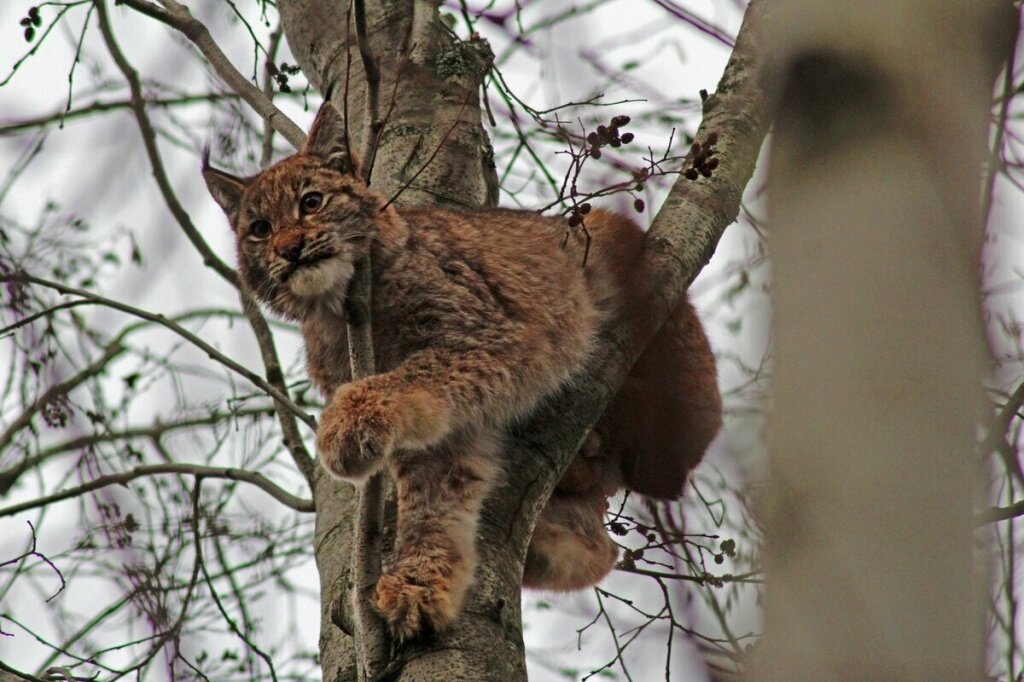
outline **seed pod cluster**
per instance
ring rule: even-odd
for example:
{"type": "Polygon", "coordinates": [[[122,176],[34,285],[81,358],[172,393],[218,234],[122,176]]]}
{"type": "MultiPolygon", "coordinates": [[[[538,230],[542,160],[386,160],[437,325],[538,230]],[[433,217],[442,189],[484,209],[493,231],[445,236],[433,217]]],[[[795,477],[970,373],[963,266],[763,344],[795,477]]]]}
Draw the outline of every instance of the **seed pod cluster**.
{"type": "Polygon", "coordinates": [[[36,29],[41,26],[42,22],[38,7],[33,6],[28,9],[27,15],[21,19],[19,23],[24,29],[24,38],[27,42],[31,42],[35,36],[36,29]]]}
{"type": "Polygon", "coordinates": [[[630,143],[634,138],[633,133],[629,132],[620,133],[620,129],[626,127],[631,120],[629,116],[623,115],[617,115],[606,125],[598,125],[597,129],[588,134],[586,140],[589,146],[589,155],[596,160],[602,157],[601,148],[605,146],[617,148],[630,143]]]}
{"type": "Polygon", "coordinates": [[[710,178],[719,164],[719,160],[715,155],[717,151],[714,147],[718,140],[718,133],[713,131],[707,137],[703,143],[694,141],[691,147],[689,156],[691,165],[684,172],[685,177],[694,182],[700,177],[710,178]]]}
{"type": "Polygon", "coordinates": [[[568,218],[568,226],[571,228],[575,228],[583,224],[583,217],[591,211],[592,207],[590,203],[585,202],[573,207],[568,218]]]}
{"type": "Polygon", "coordinates": [[[275,66],[272,62],[267,64],[268,71],[277,83],[280,92],[288,93],[292,91],[289,84],[289,76],[296,76],[300,71],[300,67],[296,65],[291,65],[285,62],[281,62],[280,67],[275,66]]]}

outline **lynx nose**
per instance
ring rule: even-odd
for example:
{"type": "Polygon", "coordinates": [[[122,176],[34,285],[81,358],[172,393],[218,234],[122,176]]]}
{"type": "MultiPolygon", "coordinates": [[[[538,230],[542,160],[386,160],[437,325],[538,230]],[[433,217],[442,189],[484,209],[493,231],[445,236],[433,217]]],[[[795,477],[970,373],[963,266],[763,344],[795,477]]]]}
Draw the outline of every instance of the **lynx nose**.
{"type": "Polygon", "coordinates": [[[301,256],[304,245],[304,239],[302,233],[295,233],[291,235],[284,235],[275,243],[275,251],[281,257],[293,263],[298,262],[301,256]]]}

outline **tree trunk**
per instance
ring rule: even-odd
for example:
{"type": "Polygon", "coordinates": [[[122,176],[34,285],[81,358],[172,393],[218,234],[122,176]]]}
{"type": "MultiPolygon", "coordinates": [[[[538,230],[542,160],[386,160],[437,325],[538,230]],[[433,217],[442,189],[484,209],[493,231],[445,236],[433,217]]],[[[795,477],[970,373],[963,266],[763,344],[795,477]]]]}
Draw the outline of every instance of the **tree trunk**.
{"type": "MultiPolygon", "coordinates": [[[[522,567],[535,519],[583,438],[643,348],[711,254],[725,227],[737,217],[741,193],[751,175],[766,128],[765,104],[754,75],[758,42],[751,10],[717,93],[707,100],[700,135],[718,131],[721,166],[710,180],[678,182],[654,225],[644,261],[650,280],[652,313],[645,328],[608,329],[592,362],[581,371],[574,390],[540,408],[536,415],[510,435],[506,478],[483,506],[477,542],[479,565],[462,615],[441,637],[401,648],[393,658],[394,679],[422,682],[455,680],[507,682],[526,679],[520,600],[522,567]]],[[[421,0],[390,2],[367,0],[369,35],[382,66],[381,109],[386,112],[405,46],[415,46],[399,80],[394,111],[384,132],[373,174],[373,185],[392,195],[426,162],[457,119],[461,120],[424,173],[402,194],[400,204],[454,203],[473,207],[496,203],[496,184],[489,142],[481,126],[477,88],[490,58],[485,42],[458,43],[440,23],[435,4],[421,0]]],[[[314,492],[317,508],[315,552],[321,579],[322,617],[320,649],[325,682],[339,682],[358,679],[347,608],[356,496],[352,487],[331,480],[320,470],[314,492]]],[[[364,120],[363,74],[354,38],[346,42],[344,3],[333,0],[292,0],[279,3],[285,31],[294,54],[311,81],[322,90],[333,85],[332,100],[344,110],[346,44],[352,47],[347,106],[353,149],[361,149],[364,120]]],[[[394,508],[385,516],[385,553],[393,537],[394,508]]]]}
{"type": "Polygon", "coordinates": [[[994,74],[1008,51],[1015,19],[1010,3],[985,0],[878,0],[858,3],[790,0],[779,4],[771,32],[773,85],[779,104],[770,176],[777,370],[766,553],[769,581],[764,648],[754,680],[976,680],[982,673],[981,593],[972,565],[972,516],[979,466],[972,454],[986,356],[977,285],[981,224],[979,171],[983,164],[994,74]]]}

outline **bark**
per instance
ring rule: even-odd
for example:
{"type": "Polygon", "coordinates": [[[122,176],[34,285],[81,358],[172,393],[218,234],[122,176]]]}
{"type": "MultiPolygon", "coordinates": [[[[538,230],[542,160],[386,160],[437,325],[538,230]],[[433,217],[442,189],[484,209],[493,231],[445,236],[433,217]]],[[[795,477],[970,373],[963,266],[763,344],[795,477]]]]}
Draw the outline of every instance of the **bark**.
{"type": "Polygon", "coordinates": [[[978,468],[972,456],[986,354],[976,284],[982,228],[979,176],[985,152],[993,80],[1014,36],[1012,3],[986,0],[880,0],[858,3],[785,0],[772,24],[772,88],[779,98],[770,174],[776,341],[775,407],[766,549],[769,584],[763,649],[753,680],[965,680],[982,678],[982,612],[972,559],[972,513],[978,468]]]}
{"type": "MultiPolygon", "coordinates": [[[[395,652],[389,678],[420,682],[461,680],[506,682],[526,679],[520,604],[522,566],[536,516],[582,440],[649,339],[710,256],[725,227],[737,217],[741,193],[751,175],[766,130],[766,108],[755,73],[759,43],[755,28],[761,0],[755,0],[717,93],[707,100],[699,137],[718,132],[721,164],[712,179],[678,182],[654,224],[643,262],[649,274],[652,314],[645,327],[608,329],[592,362],[582,370],[573,390],[539,408],[535,416],[510,435],[508,477],[484,505],[478,537],[479,563],[475,584],[460,619],[437,640],[412,644],[395,652]]],[[[490,56],[484,42],[458,43],[441,24],[434,4],[417,0],[398,3],[367,0],[369,35],[374,52],[380,57],[382,111],[387,112],[396,74],[405,60],[393,111],[382,135],[372,179],[375,186],[392,195],[416,173],[446,135],[447,141],[427,168],[400,197],[401,204],[448,203],[477,206],[496,202],[496,186],[489,142],[481,126],[477,88],[490,56]]],[[[319,470],[314,490],[317,512],[315,551],[322,584],[321,658],[325,681],[338,682],[357,679],[348,602],[356,495],[352,487],[337,483],[319,470]]],[[[333,84],[332,98],[344,111],[345,71],[350,68],[347,108],[354,150],[363,148],[364,84],[354,36],[347,42],[344,4],[329,0],[282,1],[279,6],[291,49],[307,75],[322,90],[333,84]],[[352,49],[351,63],[346,56],[346,44],[352,49]]],[[[391,507],[384,518],[384,555],[393,541],[394,515],[391,507]]]]}

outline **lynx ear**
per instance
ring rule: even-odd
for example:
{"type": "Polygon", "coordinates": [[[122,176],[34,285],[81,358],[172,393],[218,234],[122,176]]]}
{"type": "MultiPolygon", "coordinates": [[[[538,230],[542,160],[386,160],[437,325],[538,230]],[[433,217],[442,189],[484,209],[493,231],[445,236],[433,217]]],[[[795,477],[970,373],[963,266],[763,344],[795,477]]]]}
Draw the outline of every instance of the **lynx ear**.
{"type": "Polygon", "coordinates": [[[205,148],[203,152],[202,173],[209,191],[213,197],[230,219],[234,217],[240,205],[243,194],[247,186],[247,182],[240,178],[213,168],[209,164],[209,148],[205,148]]]}
{"type": "Polygon", "coordinates": [[[345,123],[341,114],[332,102],[326,100],[321,106],[311,127],[306,141],[300,153],[322,158],[330,166],[343,173],[352,173],[354,165],[348,147],[345,123]]]}

